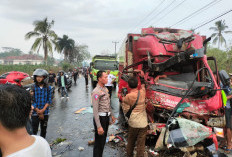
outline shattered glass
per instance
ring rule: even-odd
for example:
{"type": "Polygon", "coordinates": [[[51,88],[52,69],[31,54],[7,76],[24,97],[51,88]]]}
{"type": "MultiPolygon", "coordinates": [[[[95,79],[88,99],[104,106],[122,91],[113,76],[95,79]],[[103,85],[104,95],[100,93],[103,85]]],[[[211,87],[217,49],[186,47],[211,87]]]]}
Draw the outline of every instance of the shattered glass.
{"type": "Polygon", "coordinates": [[[169,135],[168,142],[176,147],[184,147],[193,146],[211,135],[212,133],[212,129],[205,126],[199,123],[189,120],[182,118],[174,118],[176,119],[172,119],[172,121],[170,125],[170,130],[169,128],[170,133],[169,135]]]}

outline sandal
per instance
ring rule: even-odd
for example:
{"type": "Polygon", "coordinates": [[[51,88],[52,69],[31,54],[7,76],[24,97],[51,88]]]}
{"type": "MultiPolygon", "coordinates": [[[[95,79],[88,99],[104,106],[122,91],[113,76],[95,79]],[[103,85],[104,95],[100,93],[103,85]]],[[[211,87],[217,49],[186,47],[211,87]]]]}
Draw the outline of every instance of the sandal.
{"type": "Polygon", "coordinates": [[[232,149],[225,148],[224,152],[227,154],[231,154],[232,153],[232,149]]]}

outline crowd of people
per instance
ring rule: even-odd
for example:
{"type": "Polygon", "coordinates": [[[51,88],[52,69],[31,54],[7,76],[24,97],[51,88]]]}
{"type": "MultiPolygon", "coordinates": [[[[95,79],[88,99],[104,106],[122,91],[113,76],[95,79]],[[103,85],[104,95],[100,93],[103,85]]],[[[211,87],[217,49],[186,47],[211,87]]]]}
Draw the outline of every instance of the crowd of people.
{"type": "MultiPolygon", "coordinates": [[[[52,89],[51,87],[57,84],[61,91],[61,99],[65,97],[69,98],[67,90],[67,79],[63,70],[59,71],[59,78],[50,69],[49,73],[43,69],[36,69],[33,74],[34,84],[29,92],[21,87],[14,85],[0,85],[0,156],[8,157],[51,157],[51,148],[46,140],[47,126],[49,118],[50,106],[52,103],[52,89]],[[40,136],[37,135],[39,126],[40,124],[40,136]]],[[[137,157],[143,157],[145,149],[145,142],[148,128],[148,124],[145,99],[146,95],[144,76],[143,71],[139,70],[135,70],[134,76],[131,76],[128,80],[128,84],[130,91],[126,94],[122,93],[118,93],[118,97],[122,97],[122,108],[125,114],[129,126],[128,135],[128,142],[126,152],[128,157],[133,157],[133,154],[135,147],[137,152],[137,157]]],[[[99,71],[96,73],[98,82],[91,95],[91,100],[93,108],[93,124],[95,131],[95,141],[93,151],[93,157],[102,157],[103,155],[109,125],[115,123],[116,119],[112,110],[111,103],[111,98],[113,85],[117,78],[114,75],[110,74],[110,70],[106,71],[99,71]]],[[[221,84],[221,87],[225,92],[227,99],[225,109],[226,125],[224,129],[226,139],[220,143],[219,147],[225,150],[226,154],[232,152],[232,145],[231,140],[232,136],[231,132],[232,126],[232,116],[231,107],[232,89],[231,91],[232,80],[229,85],[226,86],[221,84]]],[[[80,73],[76,68],[71,72],[75,85],[80,73]]],[[[88,84],[89,70],[86,68],[82,73],[86,82],[86,87],[88,84]]]]}
{"type": "MultiPolygon", "coordinates": [[[[51,150],[49,145],[46,140],[47,127],[49,118],[50,106],[52,103],[52,86],[58,85],[60,89],[61,93],[61,99],[63,99],[65,95],[67,99],[69,98],[67,90],[67,78],[64,71],[60,70],[57,77],[55,73],[51,70],[49,70],[49,74],[45,69],[35,69],[33,73],[33,77],[34,83],[31,87],[29,92],[23,88],[15,85],[0,85],[0,131],[0,156],[7,157],[18,157],[22,156],[29,157],[33,156],[34,157],[51,157],[51,150]],[[39,128],[40,125],[40,136],[37,136],[39,128]]],[[[102,124],[101,132],[96,132],[96,141],[100,138],[100,143],[96,146],[101,146],[103,151],[104,144],[105,140],[101,140],[106,138],[108,125],[106,120],[105,119],[106,124],[102,124]],[[104,134],[104,137],[102,138],[101,134],[104,134]]],[[[105,86],[105,84],[111,85],[115,79],[108,82],[108,76],[105,72],[103,81],[99,81],[100,85],[105,88],[105,102],[109,103],[108,110],[110,107],[110,102],[108,90],[105,86]]],[[[75,84],[79,75],[79,70],[75,68],[71,73],[75,84]]],[[[86,82],[86,86],[88,86],[89,69],[85,68],[82,73],[84,77],[86,82]]],[[[99,128],[100,120],[96,123],[94,123],[96,129],[98,126],[99,128]]],[[[103,78],[100,73],[99,74],[99,78],[103,78]]],[[[96,108],[94,104],[94,114],[96,110],[96,108]]],[[[115,119],[113,116],[113,123],[115,119]]],[[[101,90],[99,88],[99,93],[101,90]]]]}

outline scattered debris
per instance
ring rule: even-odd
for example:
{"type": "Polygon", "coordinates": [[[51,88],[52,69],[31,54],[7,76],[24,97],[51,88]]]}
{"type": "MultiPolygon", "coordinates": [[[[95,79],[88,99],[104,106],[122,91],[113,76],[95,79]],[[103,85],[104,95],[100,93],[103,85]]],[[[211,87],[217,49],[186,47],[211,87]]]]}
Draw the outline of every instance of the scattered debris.
{"type": "Polygon", "coordinates": [[[83,109],[82,114],[89,113],[93,113],[93,108],[91,107],[86,107],[86,110],[84,110],[83,109]]]}
{"type": "Polygon", "coordinates": [[[84,147],[78,147],[79,152],[80,151],[83,151],[84,149],[84,147]]]}
{"type": "Polygon", "coordinates": [[[86,110],[86,108],[82,108],[78,110],[74,113],[77,114],[78,114],[84,110],[86,110]]]}
{"type": "Polygon", "coordinates": [[[197,152],[195,152],[195,153],[191,155],[191,153],[190,152],[186,152],[183,157],[197,157],[197,152]]]}
{"type": "Polygon", "coordinates": [[[214,127],[214,131],[217,136],[223,138],[224,138],[224,133],[222,128],[220,128],[214,127]]]}
{"type": "MultiPolygon", "coordinates": [[[[53,156],[58,157],[67,151],[73,150],[74,149],[74,145],[73,147],[72,142],[68,141],[62,141],[64,142],[60,142],[59,144],[53,144],[52,148],[53,154],[53,156]]],[[[56,141],[60,141],[62,140],[58,140],[56,141]]]]}
{"type": "Polygon", "coordinates": [[[150,149],[149,152],[150,155],[153,156],[159,156],[159,153],[150,149]]]}
{"type": "Polygon", "coordinates": [[[107,136],[106,143],[113,141],[115,138],[115,136],[114,135],[110,135],[108,138],[107,136]]]}
{"type": "Polygon", "coordinates": [[[66,138],[61,139],[63,138],[57,138],[57,139],[53,141],[51,145],[56,145],[62,142],[66,141],[66,138]]]}
{"type": "Polygon", "coordinates": [[[94,145],[95,141],[94,139],[90,139],[92,140],[88,141],[88,145],[94,145]]]}
{"type": "Polygon", "coordinates": [[[75,114],[76,114],[83,113],[81,114],[89,113],[93,113],[93,108],[91,107],[85,107],[83,108],[82,108],[76,111],[75,114]]]}

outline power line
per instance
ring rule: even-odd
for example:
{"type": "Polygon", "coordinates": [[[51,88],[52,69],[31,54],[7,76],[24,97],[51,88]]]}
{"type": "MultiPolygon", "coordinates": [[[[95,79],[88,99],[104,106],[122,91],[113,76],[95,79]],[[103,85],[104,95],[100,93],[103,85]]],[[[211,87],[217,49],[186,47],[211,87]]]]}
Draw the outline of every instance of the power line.
{"type": "Polygon", "coordinates": [[[183,1],[176,5],[173,9],[168,12],[163,16],[161,17],[157,20],[156,21],[153,25],[154,25],[160,21],[161,20],[165,18],[163,17],[166,17],[168,15],[177,8],[185,2],[187,0],[183,0],[183,1]]]}
{"type": "MultiPolygon", "coordinates": [[[[194,16],[195,16],[210,8],[216,4],[222,1],[223,0],[220,0],[216,2],[210,6],[209,6],[206,8],[204,8],[206,9],[201,12],[196,13],[194,16]]],[[[190,18],[185,20],[178,24],[181,24],[186,21],[192,18],[193,18],[193,16],[191,17],[190,18]]]]}
{"type": "MultiPolygon", "coordinates": [[[[152,17],[152,19],[155,18],[164,11],[167,10],[171,5],[172,7],[172,3],[173,5],[176,0],[174,0],[169,4],[168,3],[167,7],[165,7],[159,12],[152,17]]],[[[145,26],[149,23],[151,22],[149,21],[142,26],[145,26]]]]}
{"type": "Polygon", "coordinates": [[[230,10],[229,10],[222,14],[217,16],[218,17],[216,17],[212,19],[207,22],[204,23],[199,26],[198,26],[195,28],[193,29],[195,30],[201,27],[202,27],[207,24],[225,15],[231,12],[232,10],[231,8],[230,10]]]}
{"type": "MultiPolygon", "coordinates": [[[[158,7],[162,5],[165,1],[166,0],[162,0],[154,9],[150,12],[141,20],[135,25],[136,27],[132,29],[129,30],[132,30],[136,29],[137,25],[138,27],[143,21],[144,23],[144,20],[152,14],[154,13],[152,12],[155,12],[158,7]]],[[[129,32],[130,32],[131,31],[129,31],[129,32]]]]}
{"type": "Polygon", "coordinates": [[[212,3],[216,3],[215,4],[221,1],[221,0],[218,1],[216,0],[213,1],[207,4],[201,8],[192,13],[179,21],[169,27],[172,27],[182,22],[190,19],[191,18],[197,13],[201,11],[206,8],[208,9],[209,8],[213,6],[214,4],[212,3]]]}

